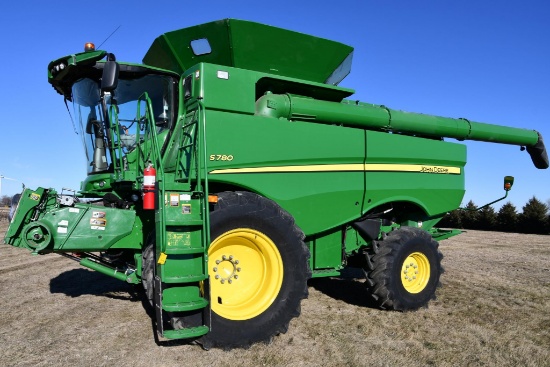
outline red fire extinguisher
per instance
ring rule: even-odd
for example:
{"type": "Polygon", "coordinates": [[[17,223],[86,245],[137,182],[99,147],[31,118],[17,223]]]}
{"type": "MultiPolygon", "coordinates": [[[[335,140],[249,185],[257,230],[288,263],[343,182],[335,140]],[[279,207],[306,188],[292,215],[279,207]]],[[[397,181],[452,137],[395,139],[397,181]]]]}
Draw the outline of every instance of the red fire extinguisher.
{"type": "Polygon", "coordinates": [[[143,190],[143,209],[155,210],[155,191],[156,171],[150,163],[147,168],[146,167],[144,171],[143,190]]]}

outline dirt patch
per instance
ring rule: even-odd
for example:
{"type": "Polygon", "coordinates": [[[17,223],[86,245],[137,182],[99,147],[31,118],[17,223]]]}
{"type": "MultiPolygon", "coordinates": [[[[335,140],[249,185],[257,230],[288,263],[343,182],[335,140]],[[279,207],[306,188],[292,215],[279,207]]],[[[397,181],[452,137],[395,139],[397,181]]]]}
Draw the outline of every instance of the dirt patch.
{"type": "MultiPolygon", "coordinates": [[[[194,365],[217,366],[395,366],[399,365],[416,366],[550,366],[550,236],[523,235],[476,231],[469,231],[461,235],[441,242],[445,272],[442,278],[444,286],[438,290],[438,299],[430,303],[429,308],[407,313],[387,312],[373,308],[363,291],[359,272],[349,271],[341,278],[320,279],[310,282],[310,297],[302,303],[302,316],[292,321],[288,332],[275,338],[271,345],[255,345],[247,350],[222,351],[218,350],[204,351],[199,346],[171,342],[156,344],[151,320],[143,309],[139,296],[131,286],[83,268],[76,263],[57,255],[33,256],[26,250],[0,244],[0,290],[3,298],[0,313],[0,366],[110,366],[115,365],[148,366],[177,366],[194,365]]],[[[3,238],[7,223],[0,221],[0,242],[3,238]]]]}

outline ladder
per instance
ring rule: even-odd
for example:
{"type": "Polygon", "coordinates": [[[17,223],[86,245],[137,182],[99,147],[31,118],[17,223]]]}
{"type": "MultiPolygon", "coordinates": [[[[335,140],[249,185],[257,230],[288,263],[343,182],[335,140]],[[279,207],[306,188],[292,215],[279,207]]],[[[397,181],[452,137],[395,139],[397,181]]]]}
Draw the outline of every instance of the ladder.
{"type": "Polygon", "coordinates": [[[182,151],[192,152],[194,165],[190,162],[184,176],[182,171],[170,174],[164,174],[160,152],[156,148],[158,205],[155,210],[156,246],[155,252],[157,259],[154,280],[154,300],[157,332],[162,337],[169,339],[187,339],[200,337],[210,331],[210,319],[208,269],[209,219],[208,186],[206,170],[205,121],[203,106],[199,103],[198,118],[184,124],[180,138],[178,160],[183,159],[182,151]],[[185,133],[190,129],[196,130],[190,134],[185,133]]]}

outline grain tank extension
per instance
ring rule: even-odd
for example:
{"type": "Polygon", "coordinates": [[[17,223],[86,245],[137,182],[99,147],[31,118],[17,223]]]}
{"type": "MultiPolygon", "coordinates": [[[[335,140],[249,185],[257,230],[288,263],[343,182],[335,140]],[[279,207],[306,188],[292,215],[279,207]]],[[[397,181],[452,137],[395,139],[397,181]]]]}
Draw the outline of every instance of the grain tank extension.
{"type": "Polygon", "coordinates": [[[74,108],[73,116],[85,149],[87,175],[78,191],[41,188],[24,190],[4,240],[7,244],[28,249],[36,254],[58,253],[86,267],[128,283],[142,286],[146,302],[154,311],[156,331],[162,338],[196,340],[205,347],[245,347],[285,332],[291,319],[299,315],[301,300],[307,297],[307,279],[338,275],[346,266],[363,267],[366,276],[365,290],[384,310],[415,310],[426,305],[434,297],[441,276],[441,256],[437,243],[461,231],[436,229],[436,223],[448,212],[458,208],[463,198],[466,146],[451,139],[484,141],[525,147],[537,169],[547,169],[548,159],[541,134],[535,131],[407,112],[348,99],[355,91],[337,86],[351,70],[353,47],[336,42],[252,22],[228,19],[165,33],[154,41],[141,64],[117,61],[115,55],[86,44],[86,51],[59,58],[48,65],[48,81],[74,108]]]}

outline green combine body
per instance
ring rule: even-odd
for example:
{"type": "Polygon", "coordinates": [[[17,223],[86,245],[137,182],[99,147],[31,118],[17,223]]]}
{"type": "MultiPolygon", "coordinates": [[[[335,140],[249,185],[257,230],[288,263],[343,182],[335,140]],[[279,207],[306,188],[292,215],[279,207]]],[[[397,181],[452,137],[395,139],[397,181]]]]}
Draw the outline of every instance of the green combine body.
{"type": "Polygon", "coordinates": [[[129,283],[143,285],[144,294],[153,309],[158,333],[164,338],[197,340],[205,347],[241,347],[267,340],[286,330],[291,319],[299,314],[301,300],[307,296],[307,279],[314,277],[338,276],[345,266],[362,267],[366,276],[365,289],[383,309],[414,310],[424,306],[434,297],[441,275],[441,257],[437,241],[460,233],[456,230],[439,230],[434,225],[450,211],[458,208],[464,196],[465,145],[443,138],[466,139],[525,146],[537,168],[548,168],[548,159],[541,135],[534,131],[406,112],[346,99],[355,91],[336,86],[350,72],[353,48],[336,42],[251,22],[229,19],[169,32],[156,39],[140,64],[117,62],[110,52],[91,50],[60,58],[48,64],[48,82],[72,104],[89,163],[88,174],[78,192],[57,192],[52,188],[24,189],[4,240],[7,244],[27,248],[37,254],[58,253],[80,262],[84,266],[129,283]]]}

